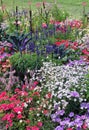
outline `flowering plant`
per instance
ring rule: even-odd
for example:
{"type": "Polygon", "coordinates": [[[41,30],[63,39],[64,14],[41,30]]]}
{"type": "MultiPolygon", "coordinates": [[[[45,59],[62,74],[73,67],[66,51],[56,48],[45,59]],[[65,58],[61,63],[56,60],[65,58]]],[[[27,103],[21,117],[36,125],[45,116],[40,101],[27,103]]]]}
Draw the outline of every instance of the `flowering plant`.
{"type": "Polygon", "coordinates": [[[52,110],[52,97],[51,93],[44,90],[41,91],[41,89],[38,85],[37,87],[38,82],[34,82],[32,86],[31,86],[28,90],[26,85],[24,85],[22,87],[22,89],[17,88],[16,87],[14,95],[13,93],[11,93],[3,91],[0,95],[0,113],[2,113],[2,121],[6,123],[6,128],[10,128],[12,130],[16,129],[27,130],[40,130],[42,126],[43,128],[47,127],[47,124],[48,126],[50,122],[51,123],[50,117],[49,117],[52,110]],[[45,122],[46,123],[46,127],[45,124],[45,122]]]}
{"type": "Polygon", "coordinates": [[[10,60],[6,59],[12,55],[12,44],[7,42],[7,41],[3,42],[0,42],[0,68],[2,72],[4,72],[9,68],[11,68],[9,67],[11,66],[9,61],[10,60]]]}

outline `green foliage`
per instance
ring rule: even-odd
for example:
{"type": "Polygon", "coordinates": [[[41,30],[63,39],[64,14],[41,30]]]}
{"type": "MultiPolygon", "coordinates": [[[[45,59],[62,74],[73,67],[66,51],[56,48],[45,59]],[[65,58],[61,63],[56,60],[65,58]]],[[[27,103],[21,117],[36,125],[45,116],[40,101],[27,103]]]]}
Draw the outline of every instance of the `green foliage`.
{"type": "Polygon", "coordinates": [[[85,77],[86,89],[87,90],[86,93],[86,98],[89,102],[89,72],[85,77]]]}
{"type": "Polygon", "coordinates": [[[21,55],[20,53],[16,53],[10,57],[10,61],[12,66],[16,71],[18,73],[22,73],[22,74],[26,73],[27,69],[34,70],[35,68],[40,69],[40,68],[42,65],[42,57],[39,56],[39,58],[36,54],[32,53],[34,54],[23,54],[21,55]]]}
{"type": "Polygon", "coordinates": [[[63,45],[62,45],[58,47],[59,51],[59,54],[58,55],[56,54],[53,55],[53,59],[54,57],[53,61],[57,63],[55,64],[63,64],[68,63],[69,60],[73,60],[72,61],[76,59],[76,60],[79,59],[79,55],[77,53],[76,54],[74,50],[70,48],[66,49],[65,50],[65,46],[63,45]]]}
{"type": "Polygon", "coordinates": [[[66,115],[67,115],[71,112],[77,113],[76,114],[80,112],[80,106],[79,99],[75,98],[76,100],[75,102],[73,97],[72,99],[71,97],[71,100],[68,100],[68,104],[65,110],[66,111],[66,115]]]}
{"type": "Polygon", "coordinates": [[[6,41],[4,40],[8,39],[8,34],[6,33],[6,29],[2,29],[0,25],[0,41],[6,41]]]}
{"type": "Polygon", "coordinates": [[[55,4],[53,7],[51,13],[52,11],[52,14],[53,18],[57,21],[62,21],[66,19],[69,15],[66,11],[64,11],[61,9],[55,4]]]}
{"type": "Polygon", "coordinates": [[[46,23],[48,26],[50,19],[51,9],[47,8],[45,4],[41,7],[40,7],[35,11],[34,12],[32,22],[33,22],[33,26],[34,28],[39,27],[39,29],[42,25],[42,23],[46,23]]]}
{"type": "Polygon", "coordinates": [[[0,9],[0,23],[3,22],[3,13],[0,9]]]}
{"type": "Polygon", "coordinates": [[[67,25],[65,25],[65,27],[66,31],[64,32],[63,33],[61,29],[57,32],[56,33],[55,38],[59,38],[60,36],[60,39],[64,39],[67,40],[67,39],[72,41],[76,41],[74,40],[79,36],[79,32],[78,29],[72,29],[71,26],[67,25]]]}

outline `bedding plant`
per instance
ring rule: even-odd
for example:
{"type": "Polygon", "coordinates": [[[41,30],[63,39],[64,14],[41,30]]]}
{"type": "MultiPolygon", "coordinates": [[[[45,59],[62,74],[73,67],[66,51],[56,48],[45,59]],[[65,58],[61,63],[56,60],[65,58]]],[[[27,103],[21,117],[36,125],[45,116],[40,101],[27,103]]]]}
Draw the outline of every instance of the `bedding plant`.
{"type": "Polygon", "coordinates": [[[0,15],[1,19],[0,24],[1,28],[0,47],[0,117],[3,122],[7,130],[88,130],[89,128],[89,81],[89,51],[88,47],[89,39],[86,29],[83,28],[83,21],[79,20],[68,19],[68,13],[62,11],[56,6],[53,8],[50,7],[48,11],[46,8],[46,4],[44,1],[41,6],[38,8],[38,12],[33,14],[33,13],[30,7],[30,18],[26,15],[20,17],[22,12],[17,11],[17,14],[12,15],[8,13],[8,20],[2,22],[2,14],[0,15]],[[39,26],[36,25],[39,23],[39,26]],[[6,24],[2,23],[6,22],[6,24]]]}

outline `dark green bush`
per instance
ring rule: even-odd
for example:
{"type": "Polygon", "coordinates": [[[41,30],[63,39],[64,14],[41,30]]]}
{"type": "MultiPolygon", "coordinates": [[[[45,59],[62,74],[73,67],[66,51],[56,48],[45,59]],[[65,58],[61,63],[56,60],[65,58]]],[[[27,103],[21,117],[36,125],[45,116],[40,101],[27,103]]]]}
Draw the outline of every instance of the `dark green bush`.
{"type": "Polygon", "coordinates": [[[14,69],[15,69],[18,74],[20,73],[25,74],[28,69],[32,70],[36,69],[40,69],[40,68],[42,65],[42,57],[40,56],[38,57],[35,53],[29,54],[30,53],[24,54],[21,55],[18,51],[18,53],[16,53],[10,57],[10,61],[13,68],[14,69]]]}

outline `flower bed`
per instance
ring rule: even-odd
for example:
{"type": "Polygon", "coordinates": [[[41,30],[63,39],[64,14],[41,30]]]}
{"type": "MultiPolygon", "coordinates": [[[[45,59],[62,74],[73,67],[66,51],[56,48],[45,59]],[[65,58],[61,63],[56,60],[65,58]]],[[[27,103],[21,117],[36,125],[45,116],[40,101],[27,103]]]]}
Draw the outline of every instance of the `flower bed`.
{"type": "Polygon", "coordinates": [[[87,33],[88,28],[85,29],[85,22],[87,27],[86,17],[84,20],[86,21],[78,20],[72,20],[68,19],[68,13],[59,9],[56,5],[52,8],[48,9],[45,2],[39,6],[38,11],[33,14],[32,10],[29,11],[29,17],[27,13],[19,12],[18,7],[16,7],[16,11],[13,17],[10,13],[5,21],[3,18],[5,14],[1,10],[0,33],[0,117],[5,126],[6,130],[89,130],[89,68],[89,48],[88,41],[89,37],[87,33]]]}

